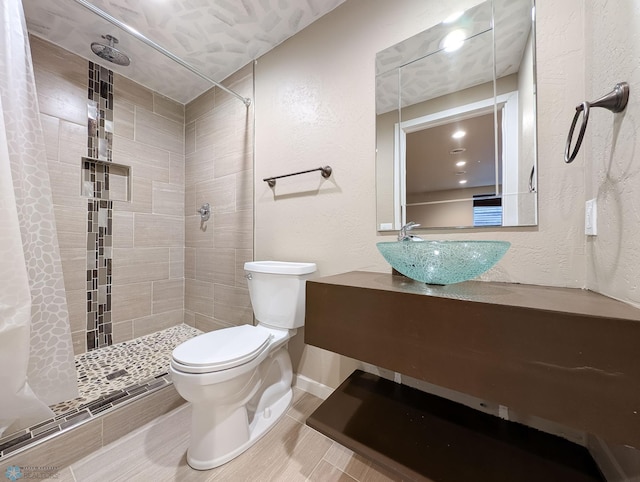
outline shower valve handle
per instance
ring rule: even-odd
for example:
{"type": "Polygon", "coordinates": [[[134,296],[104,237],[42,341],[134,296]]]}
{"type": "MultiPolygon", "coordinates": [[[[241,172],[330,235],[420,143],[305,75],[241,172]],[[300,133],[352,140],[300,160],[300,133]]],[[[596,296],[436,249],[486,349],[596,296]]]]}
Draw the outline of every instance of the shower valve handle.
{"type": "Polygon", "coordinates": [[[209,220],[211,212],[211,208],[209,203],[204,203],[201,208],[196,211],[201,215],[201,221],[205,221],[209,220]]]}

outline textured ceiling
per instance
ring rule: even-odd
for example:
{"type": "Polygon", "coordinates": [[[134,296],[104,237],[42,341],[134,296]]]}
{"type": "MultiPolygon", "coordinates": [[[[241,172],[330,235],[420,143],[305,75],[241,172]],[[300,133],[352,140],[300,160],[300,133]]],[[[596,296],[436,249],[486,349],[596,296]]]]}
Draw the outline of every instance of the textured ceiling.
{"type": "MultiPolygon", "coordinates": [[[[151,40],[185,61],[210,78],[220,82],[243,66],[267,52],[339,5],[346,0],[91,0],[92,4],[138,31],[151,40]]],[[[209,83],[93,13],[73,0],[22,0],[29,32],[84,57],[107,65],[116,72],[182,103],[187,103],[211,87],[209,83]],[[132,58],[130,67],[120,67],[101,60],[92,53],[89,45],[93,42],[107,43],[101,37],[107,34],[117,37],[119,41],[117,48],[132,58]]]]}
{"type": "Polygon", "coordinates": [[[376,113],[381,114],[397,109],[399,104],[404,107],[494,80],[494,44],[495,48],[495,74],[497,78],[518,72],[532,24],[531,15],[531,0],[494,0],[492,22],[492,6],[489,0],[466,11],[462,17],[452,23],[441,23],[376,54],[376,113]],[[464,30],[466,40],[461,49],[450,53],[443,51],[441,43],[447,34],[455,30],[464,30]],[[399,82],[402,86],[401,95],[399,99],[399,82]]]}

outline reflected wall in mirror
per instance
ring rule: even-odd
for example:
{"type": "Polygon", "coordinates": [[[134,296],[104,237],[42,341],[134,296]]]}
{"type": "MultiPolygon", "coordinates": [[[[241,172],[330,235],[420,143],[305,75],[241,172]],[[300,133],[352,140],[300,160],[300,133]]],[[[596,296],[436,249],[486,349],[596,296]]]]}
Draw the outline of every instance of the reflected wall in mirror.
{"type": "Polygon", "coordinates": [[[441,23],[381,52],[376,55],[377,203],[377,227],[379,231],[397,230],[408,221],[420,223],[422,228],[528,226],[537,225],[534,8],[532,0],[489,0],[447,19],[441,23]]]}

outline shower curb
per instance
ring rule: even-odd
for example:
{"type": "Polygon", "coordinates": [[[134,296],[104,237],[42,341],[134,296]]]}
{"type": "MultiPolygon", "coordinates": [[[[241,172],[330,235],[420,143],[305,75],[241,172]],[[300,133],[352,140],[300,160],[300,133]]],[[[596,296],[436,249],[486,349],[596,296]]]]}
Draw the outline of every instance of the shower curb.
{"type": "Polygon", "coordinates": [[[0,456],[0,469],[5,464],[21,466],[44,466],[60,470],[102,447],[116,440],[158,417],[173,410],[186,402],[179,396],[166,372],[130,390],[133,394],[123,390],[124,395],[115,392],[92,402],[79,409],[77,413],[66,414],[31,427],[20,434],[13,434],[11,440],[1,441],[3,450],[0,456]],[[59,429],[49,428],[53,423],[59,429]]]}

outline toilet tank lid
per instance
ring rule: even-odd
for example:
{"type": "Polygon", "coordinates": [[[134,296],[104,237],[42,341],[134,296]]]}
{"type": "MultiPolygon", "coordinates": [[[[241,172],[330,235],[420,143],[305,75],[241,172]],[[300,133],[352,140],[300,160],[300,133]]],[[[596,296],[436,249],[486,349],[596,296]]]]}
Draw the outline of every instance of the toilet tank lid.
{"type": "Polygon", "coordinates": [[[315,272],[317,268],[315,263],[301,262],[266,261],[254,261],[244,263],[244,268],[246,271],[260,273],[281,274],[298,275],[307,274],[315,272]]]}

